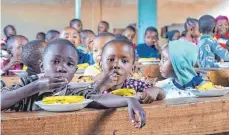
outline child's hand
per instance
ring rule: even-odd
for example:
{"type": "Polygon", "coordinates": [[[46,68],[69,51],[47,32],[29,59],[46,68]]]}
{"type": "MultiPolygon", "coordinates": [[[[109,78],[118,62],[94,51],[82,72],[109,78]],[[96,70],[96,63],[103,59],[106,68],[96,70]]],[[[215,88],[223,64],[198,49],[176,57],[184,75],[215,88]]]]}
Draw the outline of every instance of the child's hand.
{"type": "Polygon", "coordinates": [[[144,79],[146,84],[153,85],[155,85],[157,80],[157,78],[146,78],[144,79]]]}
{"type": "Polygon", "coordinates": [[[68,83],[66,79],[65,78],[55,77],[43,77],[36,81],[36,85],[35,85],[37,90],[39,91],[37,92],[44,90],[50,90],[50,92],[58,88],[60,88],[65,87],[68,83]]]}
{"type": "Polygon", "coordinates": [[[162,89],[155,87],[151,87],[153,88],[149,88],[144,91],[141,95],[140,101],[141,99],[142,103],[147,104],[154,102],[152,101],[161,100],[165,98],[165,96],[164,91],[162,89]]]}
{"type": "Polygon", "coordinates": [[[21,63],[21,58],[15,57],[17,58],[13,57],[10,59],[10,61],[8,65],[10,68],[16,65],[21,63]]]}
{"type": "Polygon", "coordinates": [[[135,128],[143,128],[141,127],[145,126],[146,122],[146,117],[145,112],[141,106],[138,100],[137,100],[133,98],[129,98],[128,101],[128,110],[130,119],[135,128]],[[138,117],[138,120],[136,120],[135,115],[134,117],[135,113],[138,117]]]}

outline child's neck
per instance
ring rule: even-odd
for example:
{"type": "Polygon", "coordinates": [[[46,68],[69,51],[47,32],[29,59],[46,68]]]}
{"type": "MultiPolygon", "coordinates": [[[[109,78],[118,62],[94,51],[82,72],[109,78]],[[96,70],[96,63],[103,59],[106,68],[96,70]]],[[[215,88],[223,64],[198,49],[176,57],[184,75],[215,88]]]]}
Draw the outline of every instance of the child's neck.
{"type": "Polygon", "coordinates": [[[191,41],[195,38],[189,33],[187,33],[185,37],[187,39],[191,41]]]}

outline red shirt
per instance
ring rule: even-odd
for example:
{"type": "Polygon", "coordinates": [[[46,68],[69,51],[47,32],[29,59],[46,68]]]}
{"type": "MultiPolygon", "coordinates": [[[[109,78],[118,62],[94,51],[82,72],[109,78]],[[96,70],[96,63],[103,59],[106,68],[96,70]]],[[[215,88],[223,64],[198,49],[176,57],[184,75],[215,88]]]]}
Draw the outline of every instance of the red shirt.
{"type": "MultiPolygon", "coordinates": [[[[24,67],[20,64],[18,64],[14,66],[9,70],[22,70],[23,68],[24,67]]],[[[1,60],[0,63],[1,61],[0,65],[1,63],[1,68],[0,66],[1,69],[5,67],[7,64],[8,66],[9,61],[7,60],[1,60]]],[[[16,75],[14,73],[7,71],[5,73],[6,76],[11,76],[16,75]]]]}

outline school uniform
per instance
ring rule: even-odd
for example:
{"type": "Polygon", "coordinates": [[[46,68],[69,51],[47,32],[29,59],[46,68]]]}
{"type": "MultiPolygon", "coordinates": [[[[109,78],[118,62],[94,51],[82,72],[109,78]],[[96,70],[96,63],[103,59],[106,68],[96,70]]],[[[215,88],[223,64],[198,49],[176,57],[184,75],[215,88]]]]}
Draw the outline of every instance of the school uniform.
{"type": "Polygon", "coordinates": [[[137,57],[142,58],[159,58],[159,52],[154,45],[150,46],[149,46],[144,43],[142,44],[137,45],[136,49],[137,51],[137,57]]]}

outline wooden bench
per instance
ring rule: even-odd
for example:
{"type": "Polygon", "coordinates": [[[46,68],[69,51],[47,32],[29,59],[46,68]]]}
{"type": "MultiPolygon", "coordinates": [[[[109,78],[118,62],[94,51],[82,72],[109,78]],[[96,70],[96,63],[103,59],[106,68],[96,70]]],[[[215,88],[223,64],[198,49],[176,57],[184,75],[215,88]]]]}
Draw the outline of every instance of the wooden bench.
{"type": "Polygon", "coordinates": [[[212,134],[225,132],[229,132],[229,94],[223,97],[207,98],[184,98],[159,101],[147,105],[143,105],[143,107],[146,112],[146,126],[141,129],[135,129],[128,118],[127,108],[122,108],[115,110],[103,110],[85,109],[74,112],[56,113],[43,111],[37,112],[2,112],[1,117],[2,118],[1,123],[2,134],[7,135],[39,135],[37,134],[46,135],[95,135],[93,134],[102,135],[153,135],[151,134],[159,135],[176,134],[174,135],[195,134],[212,134]]]}

